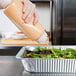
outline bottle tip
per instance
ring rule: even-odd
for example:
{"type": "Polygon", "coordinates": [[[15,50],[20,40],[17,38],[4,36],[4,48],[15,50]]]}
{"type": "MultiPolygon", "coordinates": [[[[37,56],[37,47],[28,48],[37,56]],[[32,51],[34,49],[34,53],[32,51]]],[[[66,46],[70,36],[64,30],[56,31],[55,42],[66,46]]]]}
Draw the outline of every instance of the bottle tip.
{"type": "Polygon", "coordinates": [[[38,43],[45,42],[47,40],[48,36],[46,32],[37,40],[38,43]]]}

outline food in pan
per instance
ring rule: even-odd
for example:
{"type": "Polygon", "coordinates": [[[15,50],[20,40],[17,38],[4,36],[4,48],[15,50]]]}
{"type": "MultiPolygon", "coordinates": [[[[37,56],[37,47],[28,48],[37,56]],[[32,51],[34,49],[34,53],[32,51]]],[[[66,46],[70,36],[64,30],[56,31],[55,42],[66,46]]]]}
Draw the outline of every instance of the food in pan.
{"type": "Polygon", "coordinates": [[[52,48],[50,49],[46,47],[37,47],[32,51],[25,49],[25,51],[22,56],[24,58],[57,58],[53,53],[51,50],[52,49],[58,57],[59,58],[63,58],[72,59],[76,59],[76,50],[71,48],[67,48],[64,50],[63,50],[60,48],[56,49],[58,48],[52,48]]]}

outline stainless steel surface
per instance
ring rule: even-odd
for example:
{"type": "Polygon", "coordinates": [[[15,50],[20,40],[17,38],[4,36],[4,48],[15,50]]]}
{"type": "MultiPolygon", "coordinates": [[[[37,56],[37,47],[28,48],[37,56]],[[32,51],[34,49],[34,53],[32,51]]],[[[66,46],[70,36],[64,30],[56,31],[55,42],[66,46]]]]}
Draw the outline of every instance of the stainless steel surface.
{"type": "Polygon", "coordinates": [[[23,71],[23,67],[21,62],[19,61],[21,60],[17,60],[14,56],[0,56],[0,76],[76,76],[76,74],[70,73],[69,74],[63,73],[29,73],[25,71],[23,71]]]}
{"type": "Polygon", "coordinates": [[[36,2],[48,2],[53,0],[31,0],[29,1],[36,2]]]}
{"type": "MultiPolygon", "coordinates": [[[[52,72],[65,73],[76,73],[76,59],[60,59],[48,58],[50,59],[46,58],[37,58],[39,59],[35,58],[24,58],[20,57],[22,56],[24,52],[26,47],[23,47],[16,56],[17,59],[21,59],[21,60],[26,71],[31,72],[52,72]]],[[[58,48],[66,49],[67,48],[72,48],[76,49],[76,46],[53,46],[53,47],[58,48]]],[[[33,47],[33,46],[32,45],[32,47],[33,47]]],[[[51,47],[51,48],[52,48],[52,47],[51,47]]]]}
{"type": "Polygon", "coordinates": [[[7,47],[2,47],[0,46],[1,47],[0,50],[0,56],[8,56],[6,55],[11,56],[15,56],[21,48],[22,47],[9,47],[11,46],[7,47]]]}
{"type": "Polygon", "coordinates": [[[71,73],[67,74],[69,73],[29,73],[25,71],[23,72],[23,76],[76,76],[76,74],[71,73]]]}
{"type": "Polygon", "coordinates": [[[52,44],[61,44],[61,26],[62,28],[61,23],[61,14],[62,4],[62,0],[53,0],[52,11],[52,16],[51,14],[52,18],[51,16],[52,22],[51,27],[52,25],[51,29],[52,35],[52,44]]]}
{"type": "Polygon", "coordinates": [[[24,46],[8,46],[0,45],[0,49],[9,49],[20,48],[24,46]]]}
{"type": "Polygon", "coordinates": [[[76,45],[76,0],[53,0],[53,15],[52,19],[53,17],[52,26],[52,38],[53,44],[60,45],[60,44],[65,45],[76,45]]]}
{"type": "Polygon", "coordinates": [[[63,37],[62,41],[63,39],[62,44],[72,44],[70,45],[75,44],[76,46],[76,0],[63,0],[63,37]]]}
{"type": "Polygon", "coordinates": [[[15,57],[11,56],[0,56],[0,76],[22,76],[23,68],[22,64],[19,59],[18,61],[15,57]]]}

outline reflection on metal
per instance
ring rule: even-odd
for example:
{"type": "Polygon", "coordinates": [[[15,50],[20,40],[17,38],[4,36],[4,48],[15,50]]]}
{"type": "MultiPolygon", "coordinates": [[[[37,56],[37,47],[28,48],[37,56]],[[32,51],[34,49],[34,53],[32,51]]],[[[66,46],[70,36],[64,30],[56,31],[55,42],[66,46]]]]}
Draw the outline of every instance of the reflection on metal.
{"type": "Polygon", "coordinates": [[[53,0],[53,4],[52,13],[52,19],[51,17],[52,21],[52,40],[53,44],[61,44],[61,14],[62,4],[62,0],[53,0]]]}
{"type": "Polygon", "coordinates": [[[29,1],[36,2],[48,2],[53,0],[31,0],[29,1]]]}
{"type": "Polygon", "coordinates": [[[76,76],[76,74],[71,73],[67,74],[69,73],[29,73],[25,71],[23,71],[23,76],[76,76]]]}
{"type": "Polygon", "coordinates": [[[18,60],[13,56],[0,56],[0,76],[22,76],[23,68],[22,64],[21,64],[20,60],[18,60]]]}
{"type": "Polygon", "coordinates": [[[58,72],[58,73],[76,73],[76,60],[75,59],[31,59],[30,57],[29,59],[26,59],[23,62],[25,70],[29,72],[43,72],[44,73],[44,72],[48,72],[51,73],[51,72],[58,72]],[[27,66],[28,66],[28,67],[27,66]],[[27,68],[26,68],[27,67],[27,68]]]}
{"type": "Polygon", "coordinates": [[[53,0],[53,24],[52,22],[53,31],[51,32],[54,32],[53,37],[53,41],[52,39],[53,43],[54,44],[58,45],[61,44],[64,45],[62,44],[72,45],[72,44],[76,45],[76,0],[53,0]]]}
{"type": "Polygon", "coordinates": [[[76,0],[63,0],[63,6],[64,10],[63,8],[64,19],[63,30],[63,39],[62,44],[71,44],[69,45],[75,44],[76,46],[76,0]]]}
{"type": "Polygon", "coordinates": [[[18,61],[14,56],[0,56],[0,61],[4,62],[2,63],[0,63],[0,76],[76,76],[76,74],[72,73],[67,74],[69,73],[29,73],[25,71],[22,70],[24,70],[22,65],[19,59],[18,61]],[[7,61],[8,63],[7,65],[4,61],[7,61]],[[9,62],[10,62],[10,63],[9,64],[9,62]]]}

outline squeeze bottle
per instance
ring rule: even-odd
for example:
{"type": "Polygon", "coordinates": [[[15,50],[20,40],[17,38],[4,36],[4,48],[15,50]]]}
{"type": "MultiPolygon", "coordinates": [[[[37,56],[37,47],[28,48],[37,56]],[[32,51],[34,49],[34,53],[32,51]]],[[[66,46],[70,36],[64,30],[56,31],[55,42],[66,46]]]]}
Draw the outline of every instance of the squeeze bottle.
{"type": "MultiPolygon", "coordinates": [[[[23,12],[22,14],[23,5],[20,0],[14,0],[9,4],[7,5],[4,11],[4,12],[9,19],[20,29],[23,33],[27,35],[27,37],[40,43],[41,42],[42,42],[46,41],[48,37],[46,32],[45,31],[45,30],[41,24],[39,23],[38,23],[35,25],[33,25],[33,21],[34,17],[33,16],[29,23],[26,24],[22,18],[22,16],[23,12]]],[[[11,28],[11,25],[10,26],[11,28]]]]}

